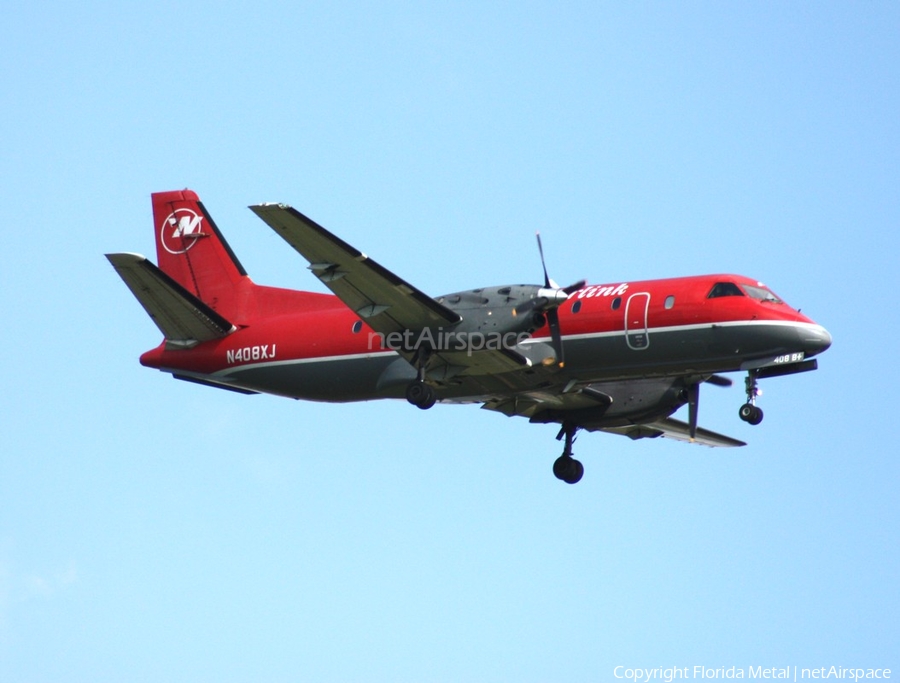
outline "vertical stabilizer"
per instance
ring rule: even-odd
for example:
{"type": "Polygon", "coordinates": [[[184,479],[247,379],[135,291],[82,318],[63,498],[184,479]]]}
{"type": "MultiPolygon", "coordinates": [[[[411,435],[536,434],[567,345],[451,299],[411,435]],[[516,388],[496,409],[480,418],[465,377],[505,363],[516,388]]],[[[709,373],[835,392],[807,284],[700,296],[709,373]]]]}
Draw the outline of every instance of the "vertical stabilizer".
{"type": "Polygon", "coordinates": [[[159,268],[179,284],[203,302],[226,317],[234,314],[238,307],[239,283],[246,278],[246,273],[194,191],[187,190],[152,193],[153,210],[159,268]]]}

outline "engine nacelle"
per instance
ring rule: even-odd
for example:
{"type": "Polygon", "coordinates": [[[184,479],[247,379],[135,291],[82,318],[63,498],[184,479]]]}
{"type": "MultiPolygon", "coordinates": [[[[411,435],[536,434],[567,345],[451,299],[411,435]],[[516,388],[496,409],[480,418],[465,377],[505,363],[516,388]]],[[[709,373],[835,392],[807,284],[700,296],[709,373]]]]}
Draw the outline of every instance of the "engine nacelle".
{"type": "Polygon", "coordinates": [[[556,290],[549,290],[539,285],[504,285],[506,286],[488,287],[449,294],[437,298],[438,302],[460,314],[462,320],[453,326],[452,330],[457,333],[474,334],[531,334],[546,325],[547,320],[544,311],[559,305],[560,301],[554,300],[553,296],[556,290]]]}

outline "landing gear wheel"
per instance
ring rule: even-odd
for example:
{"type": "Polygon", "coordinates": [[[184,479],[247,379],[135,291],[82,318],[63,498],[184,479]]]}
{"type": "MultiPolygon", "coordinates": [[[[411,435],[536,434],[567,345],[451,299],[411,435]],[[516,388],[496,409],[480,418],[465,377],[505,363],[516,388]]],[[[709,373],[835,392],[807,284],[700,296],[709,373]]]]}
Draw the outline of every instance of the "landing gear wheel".
{"type": "Polygon", "coordinates": [[[419,381],[414,381],[408,386],[406,392],[406,397],[409,403],[421,409],[425,410],[431,408],[436,402],[436,396],[433,388],[429,385],[419,381]]]}
{"type": "Polygon", "coordinates": [[[553,463],[553,471],[555,476],[559,479],[569,484],[573,484],[577,483],[582,479],[584,472],[584,468],[581,462],[567,455],[562,455],[553,463]]]}
{"type": "Polygon", "coordinates": [[[755,403],[758,396],[762,393],[758,387],[759,370],[750,370],[745,380],[745,384],[747,399],[747,403],[742,406],[739,410],[739,415],[742,420],[752,425],[757,425],[761,423],[763,419],[763,412],[755,403]]]}
{"type": "Polygon", "coordinates": [[[763,419],[763,410],[752,404],[748,403],[741,406],[739,410],[739,415],[742,420],[752,425],[757,425],[761,423],[763,419]]]}
{"type": "Polygon", "coordinates": [[[556,439],[558,440],[565,438],[563,454],[553,463],[553,471],[555,476],[559,479],[569,484],[573,484],[577,483],[582,479],[584,472],[584,468],[581,462],[572,458],[572,447],[577,432],[580,427],[574,423],[564,422],[556,439]]]}

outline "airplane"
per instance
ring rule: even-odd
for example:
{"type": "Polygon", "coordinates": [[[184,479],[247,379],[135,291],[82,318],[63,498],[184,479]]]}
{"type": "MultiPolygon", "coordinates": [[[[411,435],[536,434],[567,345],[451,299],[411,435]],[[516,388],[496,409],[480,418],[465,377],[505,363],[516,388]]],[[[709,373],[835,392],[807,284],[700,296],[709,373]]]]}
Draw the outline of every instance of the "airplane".
{"type": "Polygon", "coordinates": [[[746,402],[739,407],[739,418],[754,426],[762,421],[759,380],[816,370],[816,356],[829,348],[833,339],[826,329],[784,302],[762,283],[740,275],[722,274],[592,285],[583,280],[562,288],[549,277],[539,234],[537,238],[544,283],[481,287],[432,298],[290,206],[271,202],[248,207],[309,262],[308,268],[334,295],[257,285],[249,277],[196,193],[188,189],[151,194],[158,265],[136,253],[109,253],[106,257],[163,334],[163,342],[140,357],[141,364],[170,374],[177,379],[246,394],[264,393],[311,401],[344,402],[403,398],[421,410],[442,404],[480,404],[482,408],[540,424],[557,423],[564,451],[553,463],[554,476],[571,485],[581,480],[585,467],[573,457],[573,444],[580,430],[608,432],[636,439],[664,437],[715,447],[739,447],[746,443],[697,426],[700,385],[731,386],[723,373],[745,372],[746,402]],[[671,417],[687,404],[687,423],[671,417]]]}

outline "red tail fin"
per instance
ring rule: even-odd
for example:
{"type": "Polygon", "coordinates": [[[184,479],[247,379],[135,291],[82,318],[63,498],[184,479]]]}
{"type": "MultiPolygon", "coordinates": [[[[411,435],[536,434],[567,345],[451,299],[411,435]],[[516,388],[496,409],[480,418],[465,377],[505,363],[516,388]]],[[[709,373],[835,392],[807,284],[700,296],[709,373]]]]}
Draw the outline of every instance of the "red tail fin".
{"type": "Polygon", "coordinates": [[[238,284],[248,276],[196,194],[192,190],[152,193],[153,209],[159,268],[206,304],[226,317],[237,312],[238,284]]]}

